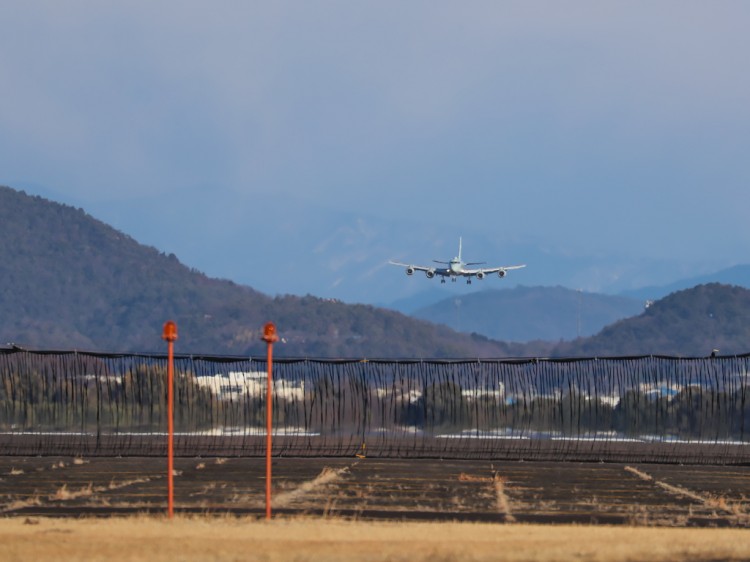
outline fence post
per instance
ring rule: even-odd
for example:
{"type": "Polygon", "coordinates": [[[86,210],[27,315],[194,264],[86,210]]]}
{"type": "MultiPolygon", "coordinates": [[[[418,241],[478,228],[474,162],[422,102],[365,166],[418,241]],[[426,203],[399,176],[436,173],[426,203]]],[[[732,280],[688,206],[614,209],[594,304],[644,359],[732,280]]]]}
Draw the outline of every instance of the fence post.
{"type": "Polygon", "coordinates": [[[271,461],[272,439],[272,353],[273,343],[278,341],[275,325],[271,322],[264,324],[264,331],[262,339],[267,343],[267,383],[266,406],[266,428],[267,432],[266,443],[266,491],[265,495],[266,503],[266,520],[271,519],[271,492],[272,470],[271,461]]]}
{"type": "Polygon", "coordinates": [[[168,486],[168,517],[172,520],[174,513],[174,505],[173,498],[174,494],[173,475],[173,450],[174,428],[174,371],[173,367],[174,361],[173,349],[174,341],[178,338],[177,333],[177,326],[175,322],[171,321],[167,321],[164,325],[162,339],[166,340],[168,345],[167,386],[167,406],[168,428],[168,472],[167,476],[168,486]]]}

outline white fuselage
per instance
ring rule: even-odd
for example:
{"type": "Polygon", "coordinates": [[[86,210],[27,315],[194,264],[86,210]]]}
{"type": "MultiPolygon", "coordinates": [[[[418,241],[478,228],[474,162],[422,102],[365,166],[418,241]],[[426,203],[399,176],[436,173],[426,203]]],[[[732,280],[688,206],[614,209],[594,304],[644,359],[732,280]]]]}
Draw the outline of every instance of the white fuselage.
{"type": "Polygon", "coordinates": [[[458,275],[461,275],[464,271],[463,263],[457,258],[450,261],[449,266],[450,273],[458,275]]]}

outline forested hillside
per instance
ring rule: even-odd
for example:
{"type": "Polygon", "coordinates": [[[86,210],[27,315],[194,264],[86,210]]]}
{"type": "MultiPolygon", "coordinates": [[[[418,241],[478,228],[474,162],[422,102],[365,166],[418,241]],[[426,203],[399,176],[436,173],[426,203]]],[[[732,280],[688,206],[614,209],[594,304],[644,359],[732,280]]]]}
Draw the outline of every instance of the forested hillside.
{"type": "Polygon", "coordinates": [[[465,357],[514,355],[521,352],[505,344],[463,334],[371,306],[346,305],[309,296],[271,297],[227,280],[212,279],[180,263],[175,255],[165,255],[151,247],[147,247],[77,209],[0,186],[0,345],[11,342],[24,347],[128,352],[162,350],[161,331],[164,320],[176,320],[179,328],[178,352],[243,355],[260,353],[264,348],[259,339],[263,323],[274,321],[282,338],[275,352],[282,356],[359,357],[465,357]]]}
{"type": "Polygon", "coordinates": [[[626,319],[609,326],[593,337],[560,344],[554,350],[552,354],[566,356],[608,356],[654,354],[689,356],[709,356],[713,349],[718,349],[720,354],[734,355],[750,352],[750,290],[741,287],[712,283],[677,292],[657,301],[638,317],[626,319]]]}

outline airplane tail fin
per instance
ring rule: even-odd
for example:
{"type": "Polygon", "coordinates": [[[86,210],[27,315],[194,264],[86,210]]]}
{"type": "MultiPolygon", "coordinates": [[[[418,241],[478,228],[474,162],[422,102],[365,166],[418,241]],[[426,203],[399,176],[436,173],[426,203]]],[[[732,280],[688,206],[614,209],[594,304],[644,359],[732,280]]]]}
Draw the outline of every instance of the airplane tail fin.
{"type": "Polygon", "coordinates": [[[458,258],[460,262],[462,259],[462,237],[459,237],[459,245],[458,258]]]}

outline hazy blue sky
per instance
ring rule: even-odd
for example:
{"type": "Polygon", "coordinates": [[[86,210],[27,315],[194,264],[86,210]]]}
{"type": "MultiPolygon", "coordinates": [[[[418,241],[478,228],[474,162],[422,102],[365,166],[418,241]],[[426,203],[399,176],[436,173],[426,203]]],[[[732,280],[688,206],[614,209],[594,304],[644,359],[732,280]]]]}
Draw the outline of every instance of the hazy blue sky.
{"type": "MultiPolygon", "coordinates": [[[[466,222],[486,237],[546,246],[567,254],[643,257],[695,264],[696,271],[746,262],[750,238],[750,68],[750,1],[677,1],[357,2],[38,1],[0,3],[0,183],[81,207],[141,241],[178,254],[182,261],[218,276],[235,275],[228,261],[266,259],[263,247],[296,261],[295,248],[247,241],[248,257],[222,251],[235,223],[251,222],[264,213],[265,198],[289,202],[289,224],[301,226],[296,235],[305,239],[305,224],[320,209],[393,221],[440,225],[453,247],[466,222]],[[171,204],[162,221],[153,210],[171,204]]],[[[400,257],[387,247],[383,258],[400,257]]]]}

